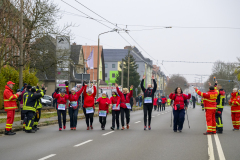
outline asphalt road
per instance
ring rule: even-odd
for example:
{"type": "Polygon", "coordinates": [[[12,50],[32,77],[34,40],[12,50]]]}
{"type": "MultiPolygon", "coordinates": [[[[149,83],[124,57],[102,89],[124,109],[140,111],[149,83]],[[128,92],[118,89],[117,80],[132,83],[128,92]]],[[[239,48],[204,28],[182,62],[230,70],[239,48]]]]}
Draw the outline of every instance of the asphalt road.
{"type": "Polygon", "coordinates": [[[107,119],[106,131],[102,131],[98,121],[98,117],[94,117],[93,130],[86,131],[86,125],[84,120],[79,120],[77,130],[72,132],[69,128],[69,123],[67,123],[67,129],[61,132],[58,131],[58,125],[42,127],[37,133],[32,134],[28,134],[24,132],[19,132],[14,136],[4,136],[0,137],[0,160],[66,160],[74,160],[78,159],[85,160],[134,160],[160,160],[198,160],[217,159],[240,160],[239,144],[240,140],[238,131],[233,132],[232,129],[230,107],[225,107],[223,116],[224,124],[224,134],[213,136],[205,136],[201,133],[206,132],[205,112],[202,112],[200,106],[195,109],[189,109],[188,112],[190,123],[190,130],[186,118],[182,133],[174,133],[170,127],[171,109],[167,106],[166,111],[162,112],[153,111],[152,124],[152,130],[143,131],[143,111],[131,112],[130,129],[122,131],[118,129],[114,131],[110,130],[111,122],[111,114],[107,119]]]}

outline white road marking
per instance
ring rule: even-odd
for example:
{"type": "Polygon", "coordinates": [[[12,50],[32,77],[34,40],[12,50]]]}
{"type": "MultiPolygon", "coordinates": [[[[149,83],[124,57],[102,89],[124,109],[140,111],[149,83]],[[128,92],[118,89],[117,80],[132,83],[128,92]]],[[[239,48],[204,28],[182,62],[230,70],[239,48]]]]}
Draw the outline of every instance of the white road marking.
{"type": "Polygon", "coordinates": [[[156,115],[159,116],[161,114],[156,115]]]}
{"type": "Polygon", "coordinates": [[[57,154],[53,154],[49,155],[38,160],[45,160],[52,157],[56,155],[57,154]]]}
{"type": "Polygon", "coordinates": [[[215,160],[214,155],[213,147],[211,135],[207,135],[208,143],[208,150],[209,160],[215,160]]]}
{"type": "Polygon", "coordinates": [[[163,112],[162,114],[164,114],[163,112]]]}
{"type": "Polygon", "coordinates": [[[142,121],[136,121],[138,122],[134,122],[136,123],[140,123],[142,121]]]}
{"type": "Polygon", "coordinates": [[[214,136],[217,148],[219,157],[220,160],[226,160],[223,152],[221,144],[219,138],[217,134],[214,135],[214,136]]]}
{"type": "Polygon", "coordinates": [[[78,147],[85,144],[90,142],[94,140],[89,140],[87,141],[86,141],[82,143],[76,145],[73,147],[78,147]]]}
{"type": "Polygon", "coordinates": [[[156,116],[151,116],[154,117],[156,116]]]}
{"type": "Polygon", "coordinates": [[[103,134],[103,136],[113,133],[115,131],[110,131],[110,132],[103,134]]]}

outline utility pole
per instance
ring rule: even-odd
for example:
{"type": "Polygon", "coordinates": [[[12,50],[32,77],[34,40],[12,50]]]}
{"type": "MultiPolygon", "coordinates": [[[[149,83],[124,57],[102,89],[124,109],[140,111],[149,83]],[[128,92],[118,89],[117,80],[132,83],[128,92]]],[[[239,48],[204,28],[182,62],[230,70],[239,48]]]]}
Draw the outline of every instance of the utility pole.
{"type": "Polygon", "coordinates": [[[20,19],[20,59],[19,74],[19,88],[22,88],[23,84],[23,0],[21,0],[21,4],[20,19]]]}
{"type": "Polygon", "coordinates": [[[123,58],[122,60],[122,65],[121,69],[122,67],[121,80],[121,85],[123,89],[123,77],[124,73],[123,75],[124,69],[123,58]]]}
{"type": "Polygon", "coordinates": [[[128,75],[127,88],[129,88],[129,68],[130,64],[129,66],[130,60],[130,49],[128,52],[128,75]]]}

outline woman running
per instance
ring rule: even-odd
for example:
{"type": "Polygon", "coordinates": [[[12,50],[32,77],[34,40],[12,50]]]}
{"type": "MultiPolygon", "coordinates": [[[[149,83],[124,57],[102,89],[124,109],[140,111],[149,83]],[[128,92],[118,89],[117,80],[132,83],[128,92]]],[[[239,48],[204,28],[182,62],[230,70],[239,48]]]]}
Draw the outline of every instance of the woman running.
{"type": "Polygon", "coordinates": [[[87,84],[86,86],[85,84],[83,93],[84,97],[84,104],[83,109],[86,121],[87,126],[87,130],[92,129],[93,129],[92,123],[93,125],[93,120],[95,109],[94,103],[95,101],[96,92],[96,88],[97,87],[93,86],[94,91],[92,94],[92,88],[89,88],[87,91],[87,84]],[[90,122],[90,128],[89,127],[89,120],[90,122]]]}
{"type": "Polygon", "coordinates": [[[59,90],[59,88],[57,88],[53,96],[56,100],[57,98],[57,109],[58,119],[59,127],[59,131],[62,131],[62,127],[61,114],[63,117],[63,128],[66,129],[66,110],[67,104],[66,106],[67,101],[69,98],[67,94],[65,94],[65,90],[64,89],[60,89],[60,94],[58,94],[59,90]]]}
{"type": "Polygon", "coordinates": [[[185,107],[185,103],[184,101],[191,98],[191,94],[189,93],[188,95],[184,94],[183,93],[182,89],[179,87],[178,86],[175,90],[175,93],[171,93],[168,97],[174,101],[173,107],[174,123],[173,128],[174,132],[177,132],[177,129],[180,132],[182,132],[183,125],[185,117],[185,108],[187,111],[187,107],[185,107]]]}
{"type": "Polygon", "coordinates": [[[105,130],[106,121],[108,112],[109,112],[108,109],[110,102],[109,98],[107,98],[107,95],[105,90],[102,94],[102,97],[99,97],[96,101],[98,104],[99,102],[99,121],[101,124],[102,131],[103,130],[105,130]]]}
{"type": "Polygon", "coordinates": [[[130,90],[130,94],[127,88],[123,88],[123,92],[120,91],[118,87],[118,85],[119,84],[115,83],[116,88],[121,100],[120,109],[121,115],[121,119],[122,129],[120,130],[124,130],[125,129],[124,124],[125,126],[124,121],[124,112],[126,116],[126,119],[127,129],[129,129],[130,115],[131,106],[130,103],[130,98],[132,97],[133,93],[133,85],[131,85],[130,90]]]}
{"type": "Polygon", "coordinates": [[[158,97],[158,112],[160,110],[161,113],[161,103],[162,101],[160,95],[158,97]]]}
{"type": "Polygon", "coordinates": [[[114,90],[112,92],[112,97],[110,98],[110,102],[112,110],[112,127],[110,129],[114,130],[115,128],[115,121],[116,119],[117,129],[118,131],[119,129],[119,122],[120,106],[120,98],[117,94],[117,92],[118,91],[114,90]]]}
{"type": "Polygon", "coordinates": [[[78,100],[84,88],[84,83],[83,86],[79,91],[76,91],[76,88],[72,88],[71,90],[71,94],[70,95],[68,87],[69,83],[67,80],[65,83],[66,87],[66,91],[69,97],[69,110],[70,122],[70,126],[71,130],[76,130],[77,122],[78,113],[79,107],[78,100]]]}
{"type": "Polygon", "coordinates": [[[157,107],[158,99],[155,95],[155,97],[153,101],[154,111],[156,111],[157,107]]]}

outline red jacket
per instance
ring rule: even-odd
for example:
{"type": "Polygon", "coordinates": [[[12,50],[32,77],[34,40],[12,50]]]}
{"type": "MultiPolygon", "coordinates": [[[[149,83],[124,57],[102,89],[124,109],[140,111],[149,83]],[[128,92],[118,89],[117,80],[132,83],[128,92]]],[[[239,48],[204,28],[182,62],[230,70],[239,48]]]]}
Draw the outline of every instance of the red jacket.
{"type": "MultiPolygon", "coordinates": [[[[58,108],[58,104],[65,104],[65,106],[66,106],[67,101],[69,99],[69,96],[67,94],[64,94],[62,97],[60,94],[58,94],[55,92],[53,96],[56,99],[57,99],[57,108],[58,108]]],[[[66,107],[65,108],[66,108],[66,107]]]]}
{"type": "Polygon", "coordinates": [[[93,89],[94,87],[94,92],[90,95],[88,95],[87,91],[86,93],[87,85],[86,86],[85,84],[83,93],[84,95],[84,106],[82,107],[86,108],[93,107],[95,109],[94,103],[96,94],[96,88],[94,85],[93,89]]]}
{"type": "Polygon", "coordinates": [[[104,98],[100,97],[95,101],[99,102],[99,110],[107,111],[107,114],[109,112],[108,109],[108,105],[109,107],[110,102],[109,98],[104,98]]]}
{"type": "Polygon", "coordinates": [[[116,87],[118,93],[120,97],[121,102],[120,107],[123,108],[127,108],[126,103],[130,103],[130,98],[132,97],[133,93],[133,91],[131,90],[129,91],[131,92],[126,95],[126,99],[125,100],[124,94],[120,91],[118,87],[116,87]]]}
{"type": "Polygon", "coordinates": [[[216,101],[218,94],[217,90],[211,90],[205,93],[203,93],[197,89],[195,90],[198,95],[204,98],[204,105],[205,109],[216,109],[216,105],[217,105],[216,101]]]}
{"type": "Polygon", "coordinates": [[[110,104],[116,104],[117,107],[120,103],[120,97],[118,96],[112,96],[110,99],[110,104]]]}
{"type": "Polygon", "coordinates": [[[154,98],[153,103],[154,106],[158,106],[157,105],[158,98],[154,98]]]}
{"type": "Polygon", "coordinates": [[[231,93],[231,97],[232,96],[230,100],[229,101],[230,106],[231,104],[231,112],[234,113],[240,113],[240,95],[239,97],[237,92],[234,93],[231,93]]]}
{"type": "Polygon", "coordinates": [[[191,98],[191,94],[185,95],[187,94],[179,94],[181,95],[176,94],[178,95],[171,93],[169,96],[170,99],[174,100],[174,105],[172,106],[177,106],[175,105],[180,104],[180,110],[183,109],[184,109],[184,100],[190,99],[191,98]]]}
{"type": "Polygon", "coordinates": [[[13,90],[6,85],[5,88],[3,95],[4,101],[4,107],[5,111],[13,110],[18,109],[16,101],[18,99],[19,95],[15,94],[13,94],[13,90]]]}
{"type": "Polygon", "coordinates": [[[162,98],[162,103],[161,101],[162,104],[166,103],[167,99],[166,97],[162,97],[161,100],[162,98]]]}
{"type": "MultiPolygon", "coordinates": [[[[78,106],[78,100],[82,92],[83,92],[84,87],[85,86],[81,87],[81,89],[77,92],[74,94],[69,94],[69,89],[70,88],[66,87],[66,91],[69,97],[69,101],[72,102],[72,101],[76,101],[78,106]]],[[[70,102],[69,104],[70,107],[70,102]]]]}

